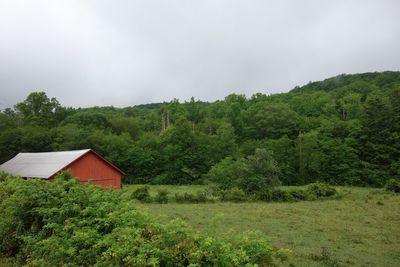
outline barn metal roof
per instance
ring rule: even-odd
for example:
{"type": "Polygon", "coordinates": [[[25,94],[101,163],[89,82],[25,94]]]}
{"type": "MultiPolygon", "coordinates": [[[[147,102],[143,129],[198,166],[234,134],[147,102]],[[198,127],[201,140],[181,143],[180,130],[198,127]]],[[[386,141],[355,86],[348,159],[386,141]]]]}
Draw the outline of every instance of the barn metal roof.
{"type": "Polygon", "coordinates": [[[20,153],[13,158],[1,165],[0,166],[0,170],[11,174],[16,176],[42,178],[47,179],[55,174],[71,163],[90,151],[90,149],[86,149],[84,150],[52,152],[28,153],[20,153]]]}

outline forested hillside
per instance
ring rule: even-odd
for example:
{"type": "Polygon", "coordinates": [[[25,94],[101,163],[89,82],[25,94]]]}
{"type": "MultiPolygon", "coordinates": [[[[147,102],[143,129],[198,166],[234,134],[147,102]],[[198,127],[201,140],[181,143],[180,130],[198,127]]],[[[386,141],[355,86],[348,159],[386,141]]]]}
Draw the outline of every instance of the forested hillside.
{"type": "Polygon", "coordinates": [[[176,99],[169,102],[121,108],[110,107],[76,108],[63,107],[58,101],[42,92],[31,93],[24,102],[18,103],[12,108],[5,109],[0,114],[0,164],[20,152],[69,150],[87,148],[93,148],[127,173],[126,183],[179,184],[202,183],[217,173],[224,175],[235,175],[235,167],[245,159],[252,159],[257,173],[257,160],[264,155],[274,167],[274,173],[283,184],[291,185],[322,181],[334,184],[381,186],[390,178],[400,178],[400,72],[384,72],[349,75],[341,75],[319,82],[310,83],[286,93],[270,95],[259,93],[247,98],[243,95],[231,94],[223,100],[207,103],[192,99],[188,102],[181,103],[176,99]]]}

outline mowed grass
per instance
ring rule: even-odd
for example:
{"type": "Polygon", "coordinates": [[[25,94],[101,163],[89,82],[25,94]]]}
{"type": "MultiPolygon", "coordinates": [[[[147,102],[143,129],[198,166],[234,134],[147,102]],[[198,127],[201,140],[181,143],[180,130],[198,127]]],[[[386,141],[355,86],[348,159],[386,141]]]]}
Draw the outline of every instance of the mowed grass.
{"type": "MultiPolygon", "coordinates": [[[[400,196],[384,192],[380,189],[337,187],[343,197],[337,200],[309,201],[290,203],[265,203],[261,202],[247,203],[228,203],[184,204],[171,203],[165,204],[148,204],[138,203],[137,205],[165,222],[178,218],[187,222],[197,231],[206,234],[228,238],[236,234],[249,230],[259,230],[268,236],[275,247],[287,248],[292,251],[288,260],[284,265],[289,266],[400,266],[400,196]]],[[[150,194],[154,195],[158,189],[165,189],[171,192],[170,197],[176,192],[194,192],[206,189],[202,186],[151,186],[150,194]]],[[[123,189],[123,194],[129,195],[134,186],[123,189]]]]}

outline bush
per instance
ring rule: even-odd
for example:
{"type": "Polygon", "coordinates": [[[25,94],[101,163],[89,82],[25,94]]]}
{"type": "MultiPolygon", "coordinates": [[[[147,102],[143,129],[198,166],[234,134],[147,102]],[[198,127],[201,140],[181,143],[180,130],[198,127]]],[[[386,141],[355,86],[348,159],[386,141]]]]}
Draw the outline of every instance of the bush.
{"type": "Polygon", "coordinates": [[[243,190],[248,194],[253,194],[262,191],[266,189],[270,190],[281,184],[280,177],[281,173],[280,169],[275,159],[274,159],[272,151],[264,149],[256,149],[254,155],[251,155],[246,158],[242,160],[244,167],[244,176],[239,182],[239,187],[243,190]]]}
{"type": "Polygon", "coordinates": [[[169,192],[166,190],[159,190],[158,189],[157,194],[155,198],[155,201],[159,203],[164,204],[168,203],[168,196],[169,192]]]}
{"type": "Polygon", "coordinates": [[[149,192],[149,186],[145,185],[147,186],[141,186],[137,188],[132,192],[131,197],[132,199],[136,199],[142,202],[150,202],[151,200],[151,198],[149,192]]]}
{"type": "Polygon", "coordinates": [[[309,198],[309,197],[306,191],[305,190],[297,189],[298,190],[293,190],[289,191],[289,192],[293,198],[295,200],[299,201],[308,200],[309,198]]]}
{"type": "Polygon", "coordinates": [[[217,185],[219,189],[225,190],[237,186],[237,181],[238,177],[241,173],[241,166],[239,162],[230,157],[227,157],[216,164],[211,168],[207,175],[207,179],[217,185]]]}
{"type": "Polygon", "coordinates": [[[266,191],[258,192],[255,196],[254,194],[254,199],[257,200],[269,202],[272,201],[272,191],[270,190],[264,190],[266,191]]]}
{"type": "Polygon", "coordinates": [[[185,192],[186,193],[181,194],[179,193],[175,193],[175,201],[178,203],[202,203],[207,202],[207,193],[204,191],[199,191],[195,193],[197,194],[193,194],[185,192]]]}
{"type": "Polygon", "coordinates": [[[287,202],[296,201],[315,200],[319,198],[327,197],[336,194],[336,190],[334,188],[327,185],[318,183],[319,184],[311,184],[305,189],[288,190],[282,189],[265,190],[265,191],[257,193],[255,199],[263,201],[272,202],[287,202]]]}
{"type": "Polygon", "coordinates": [[[242,202],[247,200],[248,199],[244,191],[240,189],[236,188],[231,188],[233,189],[222,190],[219,192],[220,200],[223,201],[242,202]]]}
{"type": "Polygon", "coordinates": [[[186,192],[182,194],[180,193],[175,193],[175,201],[178,203],[195,203],[195,195],[186,192]]]}
{"type": "Polygon", "coordinates": [[[9,177],[9,175],[8,174],[2,171],[0,171],[0,182],[5,181],[3,180],[7,180],[5,179],[9,177]]]}
{"type": "Polygon", "coordinates": [[[131,202],[123,199],[119,193],[113,190],[105,191],[101,188],[89,185],[81,186],[73,179],[69,180],[57,179],[52,183],[38,179],[25,180],[12,177],[0,182],[0,256],[16,257],[19,266],[177,266],[254,266],[272,266],[274,253],[270,244],[265,238],[255,233],[248,233],[230,242],[194,234],[190,228],[182,222],[176,221],[166,225],[160,224],[148,215],[133,207],[131,202]]]}
{"type": "Polygon", "coordinates": [[[282,202],[295,201],[308,200],[308,196],[305,190],[298,189],[298,190],[289,191],[282,189],[276,189],[272,190],[266,190],[263,192],[257,194],[256,199],[258,200],[270,202],[282,202]]]}
{"type": "Polygon", "coordinates": [[[272,191],[271,195],[271,199],[272,201],[281,202],[288,202],[293,201],[295,200],[290,192],[289,192],[285,190],[280,189],[276,189],[272,191]]]}
{"type": "Polygon", "coordinates": [[[400,193],[400,180],[393,179],[389,179],[386,183],[385,188],[386,190],[391,191],[396,193],[400,193]]]}
{"type": "Polygon", "coordinates": [[[208,198],[207,197],[207,193],[204,191],[197,191],[196,194],[196,198],[198,203],[203,203],[207,202],[208,198]]]}
{"type": "Polygon", "coordinates": [[[308,185],[306,190],[309,196],[312,197],[318,198],[329,197],[334,195],[338,193],[337,192],[335,188],[324,183],[318,182],[317,183],[313,183],[308,185]]]}

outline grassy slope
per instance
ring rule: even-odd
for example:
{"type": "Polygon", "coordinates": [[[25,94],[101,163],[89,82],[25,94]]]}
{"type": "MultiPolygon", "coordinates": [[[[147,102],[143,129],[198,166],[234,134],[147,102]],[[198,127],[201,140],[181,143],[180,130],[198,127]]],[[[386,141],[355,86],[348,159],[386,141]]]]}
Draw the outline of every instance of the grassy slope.
{"type": "MultiPolygon", "coordinates": [[[[342,200],[333,200],[291,203],[241,203],[189,204],[138,204],[165,222],[175,218],[180,218],[186,221],[199,231],[213,235],[226,236],[248,230],[259,230],[268,235],[275,246],[289,248],[294,252],[287,263],[288,266],[291,262],[295,266],[327,266],[320,258],[325,254],[321,251],[327,251],[327,257],[333,262],[337,261],[344,266],[400,266],[400,195],[384,194],[382,190],[359,188],[338,188],[344,196],[342,200]]],[[[155,186],[150,188],[153,194],[159,188],[168,189],[171,193],[202,190],[201,186],[190,187],[172,186],[155,186]]],[[[133,188],[127,188],[127,194],[133,188]]]]}

